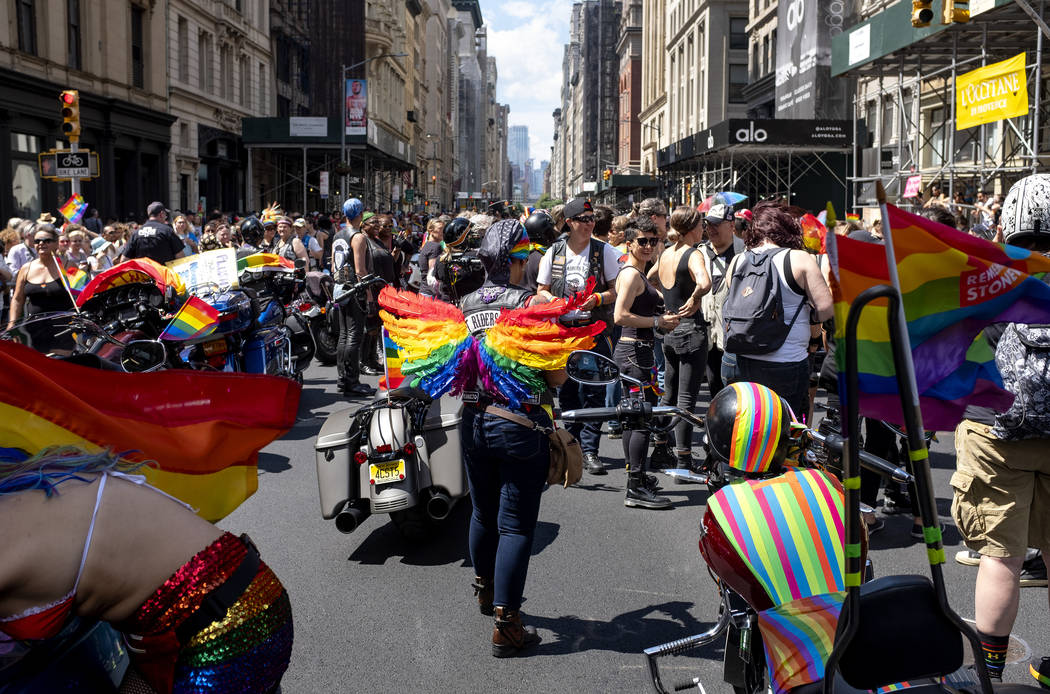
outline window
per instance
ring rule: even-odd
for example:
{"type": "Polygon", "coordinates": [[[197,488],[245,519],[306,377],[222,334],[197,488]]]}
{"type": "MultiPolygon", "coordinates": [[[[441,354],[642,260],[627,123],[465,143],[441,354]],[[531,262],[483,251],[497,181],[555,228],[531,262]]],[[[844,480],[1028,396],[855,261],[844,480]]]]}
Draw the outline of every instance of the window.
{"type": "Polygon", "coordinates": [[[144,60],[144,30],[145,10],[132,4],[131,11],[131,45],[132,79],[133,86],[144,89],[144,75],[145,71],[144,60]]]}
{"type": "Polygon", "coordinates": [[[301,90],[305,92],[309,90],[309,48],[305,47],[300,47],[298,59],[299,81],[299,86],[301,90]]]}
{"type": "Polygon", "coordinates": [[[942,166],[946,158],[946,146],[947,134],[946,113],[944,108],[935,108],[928,112],[929,125],[928,129],[929,135],[929,145],[926,150],[926,166],[942,166]]]}
{"type": "Polygon", "coordinates": [[[276,68],[278,81],[288,83],[290,80],[291,57],[289,41],[281,34],[275,35],[276,51],[276,68]]]}
{"type": "Polygon", "coordinates": [[[251,102],[250,89],[250,75],[247,56],[242,55],[239,60],[239,102],[242,106],[249,107],[251,102]]]}
{"type": "Polygon", "coordinates": [[[222,86],[221,93],[222,98],[228,101],[233,101],[233,75],[232,52],[229,44],[223,44],[220,48],[220,67],[221,71],[220,75],[221,85],[222,86]]]}
{"type": "Polygon", "coordinates": [[[748,19],[745,17],[734,17],[730,19],[729,49],[742,49],[746,50],[748,45],[746,28],[748,19]]]}
{"type": "Polygon", "coordinates": [[[178,63],[177,68],[179,81],[185,83],[189,83],[189,31],[187,18],[179,17],[178,22],[177,37],[178,63]]]}
{"type": "Polygon", "coordinates": [[[188,148],[190,147],[190,132],[188,123],[180,123],[179,130],[179,143],[181,147],[188,148]]]}
{"type": "Polygon", "coordinates": [[[80,0],[67,0],[67,12],[68,16],[67,33],[68,44],[67,59],[68,66],[78,70],[82,68],[81,57],[81,25],[80,4],[80,0]]]}
{"type": "Polygon", "coordinates": [[[266,67],[264,63],[259,63],[258,68],[258,80],[257,84],[258,94],[258,114],[265,117],[269,112],[268,107],[267,78],[266,67]]]}
{"type": "Polygon", "coordinates": [[[741,103],[746,101],[743,95],[743,91],[748,83],[748,70],[746,64],[729,64],[729,71],[728,98],[729,103],[741,103]]]}
{"type": "Polygon", "coordinates": [[[201,32],[199,36],[198,47],[199,73],[199,89],[204,93],[211,93],[213,90],[213,65],[211,37],[206,32],[201,32]]]}
{"type": "Polygon", "coordinates": [[[36,55],[37,51],[35,11],[35,0],[16,0],[16,5],[18,28],[18,47],[20,51],[36,55]]]}

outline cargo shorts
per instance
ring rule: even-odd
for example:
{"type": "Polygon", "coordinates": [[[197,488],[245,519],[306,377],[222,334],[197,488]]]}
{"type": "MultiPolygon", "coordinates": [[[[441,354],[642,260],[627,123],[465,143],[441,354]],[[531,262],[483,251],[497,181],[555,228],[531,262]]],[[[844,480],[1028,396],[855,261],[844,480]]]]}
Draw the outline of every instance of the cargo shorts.
{"type": "Polygon", "coordinates": [[[958,426],[955,433],[957,468],[950,481],[953,491],[952,516],[967,546],[980,554],[1000,558],[1023,557],[1027,547],[1050,548],[1050,441],[1043,439],[1004,441],[992,436],[990,426],[965,419],[958,426]]]}

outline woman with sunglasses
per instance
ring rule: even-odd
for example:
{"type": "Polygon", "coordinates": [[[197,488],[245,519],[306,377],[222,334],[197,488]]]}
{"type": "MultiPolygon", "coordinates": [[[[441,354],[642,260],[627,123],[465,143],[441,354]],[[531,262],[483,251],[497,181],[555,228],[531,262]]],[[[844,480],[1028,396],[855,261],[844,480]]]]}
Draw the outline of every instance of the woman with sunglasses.
{"type": "MultiPolygon", "coordinates": [[[[23,310],[26,317],[52,312],[72,311],[75,307],[70,293],[62,278],[63,269],[58,257],[59,232],[52,224],[38,224],[35,229],[33,243],[38,256],[21,268],[17,276],[9,314],[8,331],[23,318],[23,310]]],[[[68,353],[72,348],[72,338],[69,332],[56,336],[56,326],[47,320],[38,324],[26,326],[32,348],[45,353],[64,351],[68,353]]]]}
{"type": "MultiPolygon", "coordinates": [[[[645,271],[660,241],[656,225],[648,218],[633,220],[624,230],[627,253],[627,261],[620,271],[616,282],[615,323],[624,329],[612,355],[622,373],[643,383],[641,395],[648,403],[657,404],[654,346],[655,331],[669,332],[679,325],[679,316],[671,313],[659,314],[663,301],[659,293],[646,278],[645,271]]],[[[670,500],[655,494],[655,478],[650,478],[646,473],[649,431],[624,430],[622,439],[625,458],[628,466],[628,479],[624,506],[657,509],[665,509],[671,506],[670,500]]],[[[626,386],[636,394],[638,386],[626,386]]]]}

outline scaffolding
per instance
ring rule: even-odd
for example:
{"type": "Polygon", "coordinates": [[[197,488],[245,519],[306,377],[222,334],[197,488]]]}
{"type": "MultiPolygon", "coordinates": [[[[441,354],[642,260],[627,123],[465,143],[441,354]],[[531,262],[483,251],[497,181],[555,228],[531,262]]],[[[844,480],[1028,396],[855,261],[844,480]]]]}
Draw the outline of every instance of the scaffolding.
{"type": "Polygon", "coordinates": [[[1015,180],[1029,174],[1047,170],[1050,144],[1050,76],[1043,66],[1046,0],[1031,5],[1027,0],[1019,0],[981,13],[966,24],[955,25],[839,75],[857,78],[858,86],[853,105],[854,139],[858,148],[849,182],[857,207],[874,206],[876,181],[881,181],[890,195],[902,196],[907,179],[921,174],[924,192],[938,186],[952,201],[959,190],[966,198],[979,192],[1004,194],[1015,180]],[[956,78],[961,74],[1024,52],[1029,99],[1028,114],[960,131],[956,131],[956,78]]]}

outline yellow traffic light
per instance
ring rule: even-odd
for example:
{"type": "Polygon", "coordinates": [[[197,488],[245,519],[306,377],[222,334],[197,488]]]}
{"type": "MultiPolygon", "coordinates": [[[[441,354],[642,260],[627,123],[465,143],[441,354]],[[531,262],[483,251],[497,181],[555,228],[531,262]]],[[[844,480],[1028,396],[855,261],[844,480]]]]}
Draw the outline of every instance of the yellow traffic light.
{"type": "MultiPolygon", "coordinates": [[[[919,28],[929,26],[933,18],[932,2],[929,0],[913,0],[912,4],[913,8],[911,21],[913,26],[919,28]]],[[[951,0],[945,0],[946,4],[951,0]]]]}
{"type": "Polygon", "coordinates": [[[79,94],[77,90],[65,90],[61,93],[62,115],[63,120],[62,127],[63,133],[70,143],[75,143],[79,141],[81,130],[79,103],[79,94]]]}
{"type": "Polygon", "coordinates": [[[953,0],[943,0],[942,17],[942,23],[947,25],[955,23],[968,23],[970,19],[970,13],[968,7],[968,0],[963,0],[959,1],[953,0]]]}
{"type": "Polygon", "coordinates": [[[608,181],[610,180],[611,176],[611,171],[610,169],[607,169],[603,170],[603,180],[608,181]]]}

